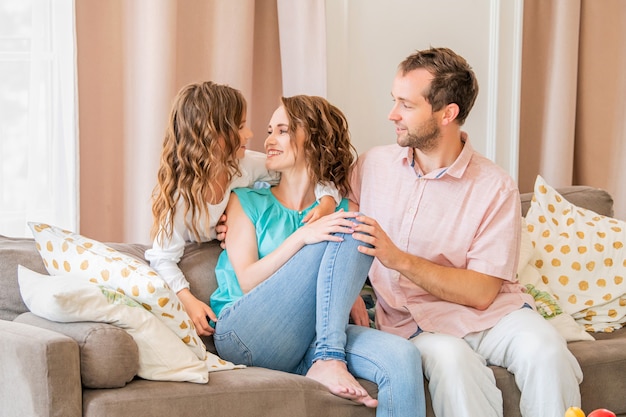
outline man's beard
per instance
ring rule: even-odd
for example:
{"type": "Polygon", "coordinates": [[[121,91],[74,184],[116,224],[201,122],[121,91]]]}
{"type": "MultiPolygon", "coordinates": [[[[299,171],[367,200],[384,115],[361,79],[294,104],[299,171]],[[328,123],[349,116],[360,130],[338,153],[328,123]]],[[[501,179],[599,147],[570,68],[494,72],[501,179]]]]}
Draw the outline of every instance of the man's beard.
{"type": "Polygon", "coordinates": [[[440,134],[440,130],[434,117],[432,117],[424,125],[414,132],[407,131],[406,135],[403,137],[398,137],[398,144],[403,147],[411,147],[416,148],[423,152],[427,152],[436,148],[440,134]]]}

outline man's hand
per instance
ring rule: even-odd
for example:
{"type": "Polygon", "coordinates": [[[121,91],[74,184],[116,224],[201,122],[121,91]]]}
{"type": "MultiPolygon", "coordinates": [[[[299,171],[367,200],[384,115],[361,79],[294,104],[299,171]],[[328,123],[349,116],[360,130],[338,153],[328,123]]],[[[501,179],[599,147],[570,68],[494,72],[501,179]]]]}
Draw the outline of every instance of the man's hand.
{"type": "Polygon", "coordinates": [[[360,215],[355,218],[361,223],[354,226],[354,231],[353,235],[354,239],[367,243],[373,246],[372,248],[365,246],[358,246],[359,251],[365,254],[376,257],[384,266],[391,269],[396,269],[392,263],[400,258],[403,252],[395,245],[386,233],[374,219],[363,215],[360,215]]]}
{"type": "Polygon", "coordinates": [[[191,293],[189,289],[185,288],[177,293],[177,295],[183,304],[187,313],[193,322],[198,335],[203,336],[209,336],[214,333],[214,329],[210,326],[208,321],[209,319],[217,323],[217,317],[211,308],[206,304],[198,299],[191,293]]]}
{"type": "Polygon", "coordinates": [[[216,233],[216,238],[220,243],[220,245],[222,249],[226,249],[226,240],[225,242],[227,230],[226,219],[227,218],[225,214],[222,214],[216,225],[215,229],[216,233]]]}
{"type": "Polygon", "coordinates": [[[354,239],[370,244],[374,247],[359,246],[358,251],[376,257],[385,267],[395,270],[414,283],[434,296],[447,301],[472,307],[482,311],[488,308],[500,291],[503,280],[499,278],[470,270],[438,265],[423,258],[405,253],[398,248],[375,220],[369,217],[361,215],[355,218],[362,223],[354,226],[354,239]]]}
{"type": "Polygon", "coordinates": [[[309,211],[302,221],[304,223],[311,223],[326,215],[330,214],[334,212],[336,207],[336,202],[332,197],[328,196],[323,196],[320,200],[318,206],[309,211]]]}
{"type": "Polygon", "coordinates": [[[369,320],[369,316],[363,298],[360,296],[358,296],[350,312],[350,316],[354,324],[366,327],[370,326],[369,320]]]}

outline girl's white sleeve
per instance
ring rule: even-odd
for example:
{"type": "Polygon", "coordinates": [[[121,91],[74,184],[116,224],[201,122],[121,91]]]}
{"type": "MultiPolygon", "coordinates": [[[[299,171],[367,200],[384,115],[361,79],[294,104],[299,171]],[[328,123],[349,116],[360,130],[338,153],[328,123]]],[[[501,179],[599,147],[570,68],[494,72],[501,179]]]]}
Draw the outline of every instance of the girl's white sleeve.
{"type": "Polygon", "coordinates": [[[179,267],[178,264],[183,255],[186,242],[179,232],[174,230],[172,237],[169,241],[165,240],[160,245],[155,238],[152,248],[145,251],[145,258],[149,262],[151,267],[162,277],[172,290],[176,293],[185,288],[189,288],[189,284],[179,267]]]}
{"type": "Polygon", "coordinates": [[[315,189],[315,195],[317,202],[324,196],[331,196],[335,200],[337,207],[341,203],[342,199],[337,188],[335,186],[333,182],[321,182],[316,184],[315,189]]]}
{"type": "MultiPolygon", "coordinates": [[[[249,175],[250,181],[246,186],[251,186],[256,182],[267,182],[271,184],[276,184],[281,176],[278,173],[267,170],[265,166],[266,156],[264,153],[248,150],[246,150],[245,156],[241,161],[241,168],[244,173],[249,175]]],[[[324,196],[332,196],[338,206],[341,202],[342,198],[333,182],[319,182],[315,188],[315,196],[318,201],[324,196]]]]}
{"type": "Polygon", "coordinates": [[[272,171],[268,171],[265,165],[266,159],[266,155],[260,152],[248,150],[246,150],[245,155],[240,161],[240,167],[244,176],[247,176],[248,184],[240,186],[251,186],[256,182],[267,182],[271,184],[276,184],[281,176],[277,173],[272,171]]]}

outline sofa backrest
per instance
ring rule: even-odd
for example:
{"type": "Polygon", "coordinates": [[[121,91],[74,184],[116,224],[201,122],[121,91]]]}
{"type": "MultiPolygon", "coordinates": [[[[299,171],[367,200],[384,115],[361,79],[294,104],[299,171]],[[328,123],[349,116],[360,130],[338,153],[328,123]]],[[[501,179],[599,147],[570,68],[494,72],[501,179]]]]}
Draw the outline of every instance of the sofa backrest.
{"type": "MultiPolygon", "coordinates": [[[[14,238],[0,235],[0,319],[11,320],[28,310],[22,299],[19,289],[17,273],[18,265],[22,265],[29,269],[47,275],[47,271],[36,247],[34,239],[28,238],[14,238]]],[[[210,295],[217,287],[214,271],[216,261],[221,249],[218,242],[211,242],[202,244],[190,243],[186,246],[184,255],[179,265],[190,283],[191,289],[198,298],[208,303],[210,295]]],[[[145,262],[144,253],[148,247],[140,244],[118,243],[105,243],[110,247],[118,251],[136,258],[145,262]]]]}
{"type": "MultiPolygon", "coordinates": [[[[11,320],[28,310],[23,302],[19,289],[17,274],[18,264],[40,273],[47,273],[33,239],[25,238],[13,238],[0,235],[0,319],[11,320]]],[[[179,265],[190,283],[191,291],[200,299],[207,303],[211,294],[217,287],[214,270],[221,249],[217,241],[201,244],[189,243],[185,249],[185,253],[179,265]]],[[[588,186],[572,186],[556,189],[560,194],[573,204],[592,210],[602,215],[613,216],[613,199],[606,191],[588,186]]],[[[143,245],[122,243],[106,243],[112,248],[142,260],[147,247],[143,245]]],[[[532,193],[521,194],[522,216],[527,212],[532,197],[532,193]]]]}
{"type": "Polygon", "coordinates": [[[41,273],[47,273],[46,269],[35,245],[34,239],[22,238],[11,238],[0,235],[0,319],[8,320],[12,320],[20,314],[28,310],[22,299],[19,289],[17,275],[17,269],[20,264],[34,271],[41,273]]]}
{"type": "MultiPolygon", "coordinates": [[[[577,186],[569,186],[556,189],[566,200],[575,205],[581,207],[591,210],[599,214],[611,217],[613,216],[613,199],[611,195],[604,190],[588,186],[581,185],[577,186]]],[[[530,205],[533,193],[525,193],[520,195],[522,212],[522,216],[525,216],[530,205]]]]}

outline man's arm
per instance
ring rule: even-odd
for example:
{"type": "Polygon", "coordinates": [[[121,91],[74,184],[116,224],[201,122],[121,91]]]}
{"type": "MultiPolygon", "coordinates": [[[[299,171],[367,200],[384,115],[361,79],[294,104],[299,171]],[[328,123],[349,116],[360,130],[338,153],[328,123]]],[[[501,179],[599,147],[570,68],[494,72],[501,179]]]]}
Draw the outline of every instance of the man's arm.
{"type": "Polygon", "coordinates": [[[363,242],[371,244],[373,248],[359,246],[359,251],[377,258],[385,267],[395,270],[431,294],[443,300],[472,307],[480,310],[484,310],[489,307],[500,291],[502,284],[502,279],[470,270],[441,266],[422,258],[402,251],[394,244],[386,233],[374,219],[366,216],[358,216],[357,220],[362,223],[355,226],[354,238],[363,242]]]}

